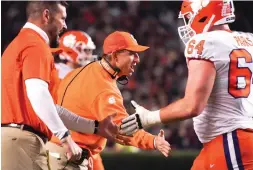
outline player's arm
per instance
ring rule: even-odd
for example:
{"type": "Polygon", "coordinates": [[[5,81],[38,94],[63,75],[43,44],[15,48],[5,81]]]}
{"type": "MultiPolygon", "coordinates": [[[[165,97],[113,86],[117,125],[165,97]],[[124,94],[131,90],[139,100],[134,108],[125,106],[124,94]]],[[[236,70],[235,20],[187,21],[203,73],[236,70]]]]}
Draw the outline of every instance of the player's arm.
{"type": "Polygon", "coordinates": [[[189,61],[188,68],[189,69],[188,74],[188,79],[184,98],[177,101],[165,107],[160,110],[160,118],[162,123],[168,123],[173,121],[182,120],[190,118],[197,116],[202,112],[204,108],[207,103],[209,97],[212,90],[215,79],[216,73],[213,63],[206,61],[201,60],[197,60],[191,59],[193,60],[189,61]]]}
{"type": "Polygon", "coordinates": [[[181,99],[157,111],[150,111],[135,103],[133,103],[136,108],[136,112],[139,118],[136,117],[136,113],[123,120],[123,124],[121,125],[122,133],[126,134],[135,132],[138,129],[152,125],[160,123],[165,123],[165,124],[170,122],[179,120],[183,120],[197,116],[202,112],[206,104],[212,90],[216,74],[214,66],[211,62],[200,60],[190,60],[188,67],[189,68],[188,75],[188,80],[187,82],[185,96],[181,99]],[[139,119],[139,123],[137,119],[139,119]]]}
{"type": "MultiPolygon", "coordinates": [[[[214,82],[215,80],[216,72],[214,64],[209,60],[212,56],[207,53],[209,52],[198,53],[191,50],[187,50],[192,52],[192,54],[188,62],[188,77],[185,94],[184,98],[181,99],[159,110],[155,111],[150,111],[138,105],[137,103],[133,102],[133,104],[136,108],[136,113],[126,118],[122,122],[121,129],[121,133],[126,134],[131,134],[141,128],[160,123],[168,123],[173,121],[182,120],[194,117],[200,114],[203,110],[207,102],[213,87],[214,82]],[[211,57],[204,57],[205,55],[211,57]]],[[[194,46],[190,48],[194,49],[194,46]]]]}

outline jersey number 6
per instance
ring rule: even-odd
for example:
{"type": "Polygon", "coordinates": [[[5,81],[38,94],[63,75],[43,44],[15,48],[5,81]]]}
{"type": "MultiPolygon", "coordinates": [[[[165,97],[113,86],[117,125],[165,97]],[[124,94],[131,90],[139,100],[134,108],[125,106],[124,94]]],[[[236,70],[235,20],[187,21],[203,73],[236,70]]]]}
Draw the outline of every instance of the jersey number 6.
{"type": "Polygon", "coordinates": [[[229,87],[228,92],[235,98],[239,98],[243,97],[246,98],[249,96],[250,92],[250,87],[253,82],[253,80],[251,80],[252,76],[252,74],[251,70],[247,67],[238,67],[239,59],[243,59],[245,60],[245,64],[248,63],[252,63],[252,57],[250,53],[247,50],[243,49],[234,49],[230,54],[229,76],[229,87]]]}

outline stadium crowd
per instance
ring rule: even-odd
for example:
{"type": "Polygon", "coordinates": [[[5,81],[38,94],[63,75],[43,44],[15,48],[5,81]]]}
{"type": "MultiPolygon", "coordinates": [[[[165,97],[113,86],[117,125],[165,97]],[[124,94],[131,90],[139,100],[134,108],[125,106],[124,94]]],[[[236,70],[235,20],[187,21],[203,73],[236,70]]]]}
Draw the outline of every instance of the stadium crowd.
{"type": "MultiPolygon", "coordinates": [[[[124,103],[129,113],[133,113],[134,110],[130,104],[130,100],[134,100],[148,109],[155,110],[168,104],[183,96],[187,75],[187,67],[183,53],[184,47],[177,33],[177,27],[183,23],[177,19],[180,2],[172,2],[168,3],[164,2],[138,1],[134,1],[116,2],[112,1],[82,2],[74,1],[76,2],[69,2],[67,25],[69,30],[75,29],[82,30],[88,33],[92,38],[97,47],[93,54],[101,55],[103,40],[107,35],[115,30],[119,30],[131,32],[140,43],[149,46],[149,50],[140,56],[141,61],[132,77],[129,79],[129,83],[125,86],[119,85],[124,99],[124,103]]],[[[12,2],[2,1],[2,49],[2,53],[9,43],[16,35],[25,22],[25,2],[12,2]]],[[[188,120],[183,122],[171,124],[149,129],[152,134],[157,134],[160,128],[164,128],[166,138],[174,148],[183,149],[196,149],[200,148],[200,144],[194,132],[192,125],[192,121],[188,120]]],[[[247,14],[250,10],[240,8],[240,2],[235,2],[238,21],[231,27],[238,30],[251,32],[253,31],[252,22],[247,14]]],[[[108,143],[109,148],[113,148],[114,143],[108,143]]]]}

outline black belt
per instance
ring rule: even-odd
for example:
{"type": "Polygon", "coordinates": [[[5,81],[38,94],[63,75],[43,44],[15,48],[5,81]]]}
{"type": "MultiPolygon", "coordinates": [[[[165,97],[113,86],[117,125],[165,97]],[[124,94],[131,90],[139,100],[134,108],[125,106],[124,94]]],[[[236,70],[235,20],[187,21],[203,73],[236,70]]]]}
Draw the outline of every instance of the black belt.
{"type": "Polygon", "coordinates": [[[23,125],[11,123],[12,124],[1,124],[1,127],[7,127],[16,128],[28,131],[33,133],[37,135],[42,139],[45,144],[48,140],[47,136],[43,134],[43,133],[36,130],[32,127],[24,124],[23,125]]]}

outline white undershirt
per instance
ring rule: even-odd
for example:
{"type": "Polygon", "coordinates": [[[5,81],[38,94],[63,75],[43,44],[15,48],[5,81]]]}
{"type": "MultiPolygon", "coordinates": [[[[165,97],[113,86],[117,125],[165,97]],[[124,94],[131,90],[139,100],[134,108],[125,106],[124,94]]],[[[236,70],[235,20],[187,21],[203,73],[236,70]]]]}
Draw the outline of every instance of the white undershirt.
{"type": "Polygon", "coordinates": [[[60,118],[58,114],[54,103],[51,95],[48,89],[48,83],[40,79],[34,78],[29,79],[25,80],[27,95],[34,110],[38,117],[45,123],[55,136],[56,136],[60,139],[62,138],[67,130],[67,129],[60,118]]]}
{"type": "Polygon", "coordinates": [[[48,127],[57,137],[61,138],[67,130],[67,128],[71,130],[83,133],[89,134],[93,134],[94,132],[95,125],[94,120],[87,119],[79,116],[75,114],[60,106],[54,104],[53,100],[49,92],[47,83],[40,79],[32,78],[25,81],[27,93],[28,97],[35,112],[38,116],[48,127]]]}

